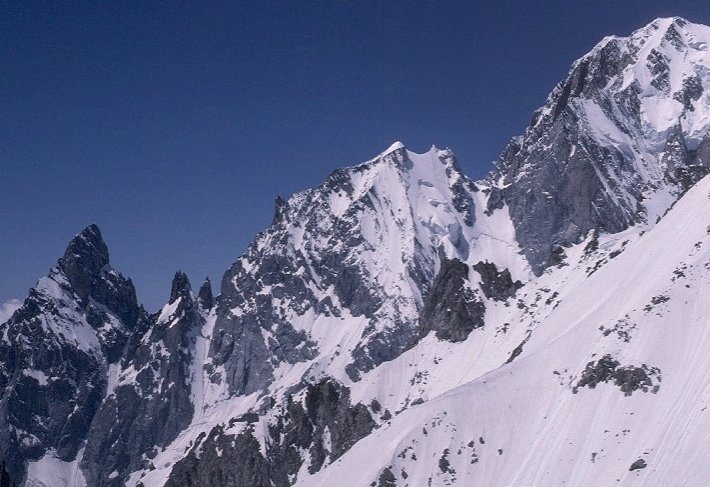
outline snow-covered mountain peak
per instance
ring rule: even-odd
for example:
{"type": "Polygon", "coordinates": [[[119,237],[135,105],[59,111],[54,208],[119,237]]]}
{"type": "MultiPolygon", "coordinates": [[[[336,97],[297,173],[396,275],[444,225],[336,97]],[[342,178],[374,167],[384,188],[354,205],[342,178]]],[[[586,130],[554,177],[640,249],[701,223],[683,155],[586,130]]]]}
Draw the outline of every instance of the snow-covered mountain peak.
{"type": "MultiPolygon", "coordinates": [[[[304,343],[304,347],[285,360],[302,360],[312,355],[311,347],[318,343],[327,348],[337,345],[342,347],[342,368],[352,377],[400,353],[415,338],[418,313],[443,255],[467,260],[473,239],[476,214],[474,196],[479,190],[460,170],[451,151],[433,148],[422,154],[411,152],[399,143],[393,148],[359,165],[334,171],[320,187],[295,194],[287,200],[278,200],[275,221],[225,275],[218,303],[216,329],[226,337],[211,345],[215,363],[232,362],[231,328],[257,325],[268,329],[265,349],[276,346],[280,340],[304,343]],[[348,323],[348,336],[339,325],[346,313],[357,319],[348,323]],[[355,335],[363,337],[358,342],[346,338],[355,335]]],[[[234,390],[249,393],[254,387],[268,383],[274,361],[272,357],[257,377],[240,377],[234,390]]],[[[231,377],[230,366],[236,372],[242,365],[226,363],[225,376],[231,377]]],[[[255,340],[264,340],[264,332],[254,329],[255,340]]]]}
{"type": "Polygon", "coordinates": [[[27,458],[37,460],[45,454],[58,463],[73,461],[84,442],[94,413],[97,409],[107,382],[107,369],[119,361],[129,337],[146,315],[138,305],[133,284],[110,266],[108,249],[97,226],[92,224],[73,238],[56,266],[32,288],[24,302],[3,327],[0,343],[0,409],[4,414],[10,409],[19,407],[22,413],[5,415],[0,420],[6,436],[0,449],[11,475],[19,475],[27,458]]]}
{"type": "MultiPolygon", "coordinates": [[[[710,27],[691,23],[679,17],[658,19],[627,37],[607,37],[573,65],[570,75],[576,81],[564,87],[575,88],[566,96],[594,99],[604,95],[613,97],[612,103],[624,105],[640,102],[640,115],[644,124],[642,134],[647,140],[664,134],[673,126],[682,123],[684,131],[697,144],[707,132],[707,126],[709,118],[707,89],[710,82],[710,55],[707,50],[710,39],[710,27]]],[[[608,127],[599,127],[608,132],[607,137],[614,136],[608,127]]],[[[565,101],[557,108],[564,108],[565,101]]]]}
{"type": "Polygon", "coordinates": [[[707,38],[710,33],[710,27],[700,24],[696,24],[680,17],[667,17],[665,18],[657,18],[645,26],[636,30],[627,36],[611,35],[605,37],[588,53],[580,59],[580,61],[597,53],[608,45],[618,43],[624,43],[629,45],[632,53],[637,52],[643,48],[647,50],[658,49],[670,52],[671,50],[682,51],[687,49],[704,50],[703,43],[707,42],[707,38]]]}
{"type": "Polygon", "coordinates": [[[657,20],[627,37],[609,36],[573,64],[567,78],[557,85],[541,108],[534,113],[530,125],[522,137],[513,139],[485,183],[492,188],[489,206],[490,211],[507,206],[516,228],[516,235],[533,269],[538,273],[553,262],[555,250],[580,242],[591,230],[616,233],[638,223],[653,225],[677,198],[710,169],[710,28],[677,18],[657,20]]]}
{"type": "Polygon", "coordinates": [[[592,122],[599,122],[600,115],[608,117],[610,121],[597,127],[600,137],[619,138],[617,132],[627,133],[622,117],[630,115],[641,119],[644,124],[639,132],[646,139],[663,134],[683,117],[685,132],[703,132],[695,135],[698,140],[706,132],[708,99],[707,91],[710,75],[710,55],[707,48],[710,43],[710,27],[691,23],[679,17],[657,19],[627,37],[607,36],[589,52],[574,62],[566,80],[559,84],[549,96],[545,105],[534,114],[531,127],[544,127],[549,118],[555,120],[566,109],[578,112],[588,112],[592,122]],[[599,106],[597,112],[584,101],[590,101],[599,106]]]}
{"type": "Polygon", "coordinates": [[[383,166],[388,166],[392,169],[402,172],[405,179],[407,173],[413,170],[419,174],[431,178],[437,178],[439,173],[455,171],[460,172],[453,153],[450,149],[441,150],[434,145],[427,151],[421,154],[410,150],[402,143],[398,141],[374,158],[361,164],[339,170],[352,173],[363,172],[375,167],[377,171],[386,170],[383,166]]]}
{"type": "Polygon", "coordinates": [[[656,19],[644,27],[633,32],[629,37],[631,41],[642,46],[647,44],[651,48],[656,48],[669,46],[681,50],[684,45],[688,45],[691,40],[697,35],[707,35],[708,27],[701,24],[695,24],[681,17],[666,17],[656,19]]]}
{"type": "MultiPolygon", "coordinates": [[[[456,256],[465,258],[466,250],[461,246],[463,234],[470,231],[475,220],[475,210],[472,196],[478,189],[461,171],[452,152],[435,148],[421,154],[396,145],[396,150],[384,152],[374,159],[350,168],[338,170],[316,191],[294,196],[288,204],[300,218],[314,219],[313,206],[320,207],[342,227],[347,221],[352,231],[357,232],[368,248],[377,249],[376,259],[384,258],[383,251],[400,252],[404,248],[405,256],[402,262],[407,262],[416,254],[424,253],[428,259],[438,260],[437,254],[442,244],[456,256]]],[[[331,237],[326,244],[331,246],[334,242],[331,237]]],[[[321,226],[325,218],[320,217],[321,226]]]]}
{"type": "Polygon", "coordinates": [[[37,284],[30,292],[29,302],[25,303],[18,323],[37,312],[36,303],[51,304],[52,313],[44,313],[44,330],[52,335],[52,340],[73,342],[81,349],[99,355],[107,355],[110,362],[116,360],[128,335],[137,322],[141,313],[133,283],[110,265],[108,248],[99,229],[95,224],[91,224],[75,236],[69,243],[64,254],[46,276],[40,279],[37,284]],[[67,322],[72,324],[67,328],[67,322]]]}
{"type": "Polygon", "coordinates": [[[109,265],[108,250],[96,225],[89,226],[71,241],[65,254],[0,331],[0,454],[11,477],[32,485],[52,485],[61,476],[67,486],[132,487],[202,485],[233,481],[237,487],[354,484],[387,487],[410,485],[524,485],[665,484],[705,479],[701,445],[708,427],[704,351],[709,343],[707,293],[710,176],[708,29],[677,18],[659,19],[626,37],[609,36],[576,62],[534,116],[525,134],[514,138],[489,177],[475,185],[460,169],[452,150],[434,147],[420,154],[398,142],[362,164],[335,170],[320,186],[277,200],[274,220],[225,273],[216,299],[207,279],[195,295],[185,273],[175,273],[167,303],[152,316],[137,306],[132,284],[109,265]]]}
{"type": "Polygon", "coordinates": [[[395,141],[394,143],[390,145],[387,149],[380,153],[380,156],[383,156],[398,150],[404,149],[406,148],[404,143],[400,141],[395,141]]]}

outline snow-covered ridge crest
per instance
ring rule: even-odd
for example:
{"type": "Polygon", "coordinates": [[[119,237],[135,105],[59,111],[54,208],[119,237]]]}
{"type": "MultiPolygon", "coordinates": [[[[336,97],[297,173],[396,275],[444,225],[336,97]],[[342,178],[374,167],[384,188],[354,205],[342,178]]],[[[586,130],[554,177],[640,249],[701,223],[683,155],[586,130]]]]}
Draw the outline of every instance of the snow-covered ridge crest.
{"type": "MultiPolygon", "coordinates": [[[[214,312],[202,333],[207,338],[206,373],[201,389],[193,394],[199,403],[193,423],[153,464],[166,466],[153,471],[135,472],[130,481],[150,484],[163,481],[194,439],[219,424],[226,411],[258,411],[265,415],[259,424],[257,437],[263,454],[267,452],[269,424],[277,413],[271,406],[313,394],[312,384],[335,379],[340,384],[358,383],[374,369],[414,346],[420,337],[419,317],[429,290],[444,259],[475,264],[487,259],[512,270],[517,279],[526,275],[526,266],[513,239],[512,226],[502,213],[486,216],[483,193],[461,172],[451,151],[434,148],[422,154],[414,153],[399,142],[377,156],[359,165],[337,170],[318,187],[277,202],[275,219],[225,275],[214,312]]],[[[482,296],[472,276],[465,294],[482,296]]],[[[235,426],[224,430],[237,436],[245,431],[235,426]]],[[[398,395],[399,409],[411,401],[398,395]]],[[[167,318],[173,311],[168,305],[161,315],[167,318]]]]}
{"type": "Polygon", "coordinates": [[[516,236],[533,268],[539,274],[548,266],[557,249],[578,243],[593,229],[616,233],[636,224],[654,225],[678,196],[709,171],[710,163],[710,28],[677,18],[657,20],[627,37],[607,37],[587,54],[574,63],[566,79],[557,85],[541,108],[534,113],[530,125],[521,138],[514,139],[503,154],[485,183],[492,188],[489,210],[494,211],[506,203],[516,228],[516,236]]]}
{"type": "MultiPolygon", "coordinates": [[[[308,360],[319,346],[332,341],[333,321],[343,321],[345,312],[353,317],[348,334],[363,339],[339,344],[351,378],[394,356],[410,343],[426,290],[433,279],[442,254],[467,260],[475,233],[476,208],[474,200],[477,187],[460,170],[451,151],[433,148],[424,154],[417,154],[396,143],[380,155],[359,165],[334,171],[320,187],[295,194],[286,201],[278,201],[273,225],[258,237],[248,250],[224,276],[215,331],[226,336],[213,343],[210,354],[215,362],[228,368],[222,372],[229,378],[241,368],[230,362],[226,347],[231,347],[233,333],[247,324],[260,326],[254,332],[257,339],[276,346],[283,333],[304,344],[300,353],[283,359],[290,361],[308,360]],[[377,344],[377,351],[369,350],[370,344],[377,344]],[[351,353],[353,363],[346,362],[351,353]]],[[[261,374],[235,389],[249,394],[258,383],[264,387],[274,370],[265,364],[261,374]]]]}
{"type": "MultiPolygon", "coordinates": [[[[339,479],[357,477],[375,481],[389,480],[383,485],[556,485],[566,483],[585,486],[620,483],[633,486],[702,485],[708,473],[705,464],[698,460],[697,443],[703,444],[708,425],[706,389],[708,384],[703,350],[709,340],[706,292],[707,270],[710,265],[710,220],[702,210],[710,200],[710,177],[706,177],[686,193],[658,225],[639,238],[627,234],[625,250],[589,276],[589,263],[582,252],[571,259],[569,272],[546,272],[538,292],[550,287],[563,297],[527,341],[517,359],[485,374],[472,374],[467,381],[463,357],[471,357],[478,350],[471,339],[461,346],[467,352],[450,359],[443,353],[439,363],[417,371],[430,377],[415,384],[425,390],[448,380],[448,391],[398,415],[356,445],[337,462],[312,476],[299,477],[296,486],[329,486],[339,479]],[[606,377],[601,363],[622,364],[642,379],[637,382],[606,377]]],[[[396,363],[388,363],[378,370],[378,382],[389,384],[401,372],[396,363]]],[[[417,352],[420,361],[430,360],[428,347],[437,347],[431,342],[417,352]]],[[[491,342],[476,362],[495,350],[495,342],[491,342]]],[[[411,362],[413,357],[405,355],[395,361],[411,362]]]]}
{"type": "MultiPolygon", "coordinates": [[[[662,62],[648,66],[652,36],[645,41],[649,54],[631,46],[635,41],[610,38],[573,66],[570,76],[557,87],[524,135],[509,146],[491,177],[476,185],[460,171],[451,151],[435,149],[417,155],[398,142],[363,164],[334,171],[322,185],[277,202],[274,221],[225,274],[217,302],[200,330],[193,357],[204,357],[204,376],[192,368],[192,398],[195,410],[191,424],[153,457],[149,468],[131,473],[128,485],[176,485],[234,471],[234,465],[254,465],[251,482],[266,485],[331,485],[333,477],[363,479],[381,485],[419,484],[441,485],[470,477],[495,484],[494,474],[502,468],[514,478],[531,464],[519,451],[532,444],[515,445],[506,429],[521,422],[536,426],[547,413],[525,392],[540,384],[539,397],[583,397],[572,392],[571,377],[579,380],[586,364],[600,352],[612,354],[621,372],[642,370],[644,355],[623,354],[624,338],[642,344],[641,332],[609,315],[602,326],[574,326],[575,302],[603,301],[606,286],[597,284],[586,297],[587,283],[631,272],[640,232],[654,226],[656,220],[697,178],[681,181],[677,169],[699,166],[692,140],[697,131],[681,121],[679,132],[664,128],[647,104],[654,101],[684,110],[687,121],[704,111],[692,88],[674,98],[675,77],[665,90],[662,62]],[[436,333],[421,333],[420,318],[425,307],[430,329],[440,331],[449,311],[480,320],[450,341],[438,339],[436,333]],[[538,360],[541,380],[529,381],[524,364],[538,360]],[[566,338],[576,345],[546,358],[545,347],[559,349],[566,338]],[[506,414],[510,420],[501,425],[477,419],[506,414]],[[447,306],[426,306],[431,295],[442,295],[447,306]],[[546,366],[560,356],[558,375],[546,366]],[[410,463],[414,452],[405,448],[417,448],[418,467],[410,463]],[[520,399],[512,406],[504,401],[511,393],[520,399]],[[436,294],[430,290],[438,276],[436,294]]],[[[670,284],[664,273],[634,298],[630,316],[645,318],[643,304],[664,301],[653,294],[670,284]]],[[[563,447],[557,434],[567,423],[559,417],[547,430],[553,452],[563,447]]],[[[669,70],[685,69],[684,63],[667,62],[669,70]]],[[[167,306],[162,321],[169,322],[175,311],[167,306]]],[[[655,380],[655,364],[649,361],[649,381],[655,380]]],[[[693,72],[706,61],[690,59],[693,72]]],[[[659,40],[663,55],[672,43],[659,40]]],[[[633,400],[646,393],[640,384],[633,400]]],[[[610,383],[608,394],[620,392],[610,383]]],[[[582,317],[596,309],[584,307],[582,317]]],[[[685,45],[702,47],[695,39],[685,45]]]]}
{"type": "MultiPolygon", "coordinates": [[[[334,171],[322,185],[277,201],[274,221],[224,275],[216,301],[208,283],[195,295],[185,274],[176,273],[167,304],[153,316],[139,310],[131,299],[129,282],[108,265],[108,251],[94,225],[73,241],[59,264],[11,321],[0,348],[0,387],[16,379],[33,392],[52,386],[74,370],[84,371],[89,407],[68,449],[42,437],[43,429],[12,425],[24,450],[9,450],[0,441],[0,454],[10,459],[13,477],[30,458],[29,472],[75,472],[79,466],[88,485],[118,486],[209,485],[217,478],[234,478],[239,487],[329,485],[352,478],[365,485],[560,484],[590,485],[600,477],[595,467],[605,465],[605,482],[654,483],[638,459],[669,473],[676,444],[693,460],[700,456],[705,417],[706,280],[708,267],[707,162],[705,147],[707,91],[705,29],[676,19],[658,21],[627,38],[609,37],[578,61],[535,116],[526,132],[511,143],[489,178],[475,184],[461,171],[452,152],[434,147],[420,155],[398,142],[364,163],[334,171]],[[43,367],[43,355],[22,349],[27,359],[20,371],[5,366],[37,325],[71,362],[63,369],[43,367]],[[646,426],[671,418],[670,445],[646,426]],[[73,337],[81,330],[96,338],[88,348],[73,337]],[[675,404],[681,404],[683,417],[672,416],[675,404]],[[41,329],[48,316],[57,327],[41,329]],[[22,459],[6,452],[23,451],[22,459]],[[668,114],[679,123],[666,124],[668,114]]],[[[689,469],[688,482],[702,477],[704,463],[696,460],[689,469]]],[[[56,410],[73,411],[74,393],[56,410]]]]}

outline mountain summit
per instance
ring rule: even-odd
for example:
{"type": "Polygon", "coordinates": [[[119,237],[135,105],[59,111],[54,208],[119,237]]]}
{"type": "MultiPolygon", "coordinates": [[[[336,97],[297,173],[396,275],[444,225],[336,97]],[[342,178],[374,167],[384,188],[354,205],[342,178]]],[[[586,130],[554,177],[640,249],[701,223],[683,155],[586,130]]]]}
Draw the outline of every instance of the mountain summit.
{"type": "Polygon", "coordinates": [[[138,304],[132,282],[113,269],[99,228],[91,224],[71,241],[63,257],[0,329],[0,477],[25,486],[201,486],[270,487],[452,485],[703,485],[709,473],[703,447],[710,422],[706,398],[710,315],[706,285],[710,260],[708,200],[710,196],[710,28],[673,18],[659,19],[627,37],[607,37],[575,63],[532,118],[529,127],[506,148],[489,176],[475,183],[462,172],[452,151],[435,147],[418,155],[399,141],[369,161],[333,172],[320,186],[277,200],[273,222],[225,272],[217,297],[208,279],[195,294],[185,273],[176,272],[165,307],[151,316],[138,304]]]}
{"type": "Polygon", "coordinates": [[[511,142],[487,180],[493,191],[489,209],[494,210],[506,204],[516,228],[516,235],[532,267],[538,274],[547,266],[556,247],[578,243],[593,229],[616,233],[638,223],[654,223],[683,191],[708,172],[710,164],[710,103],[707,95],[710,88],[710,57],[707,50],[710,39],[710,28],[677,18],[657,20],[627,37],[607,37],[573,65],[566,80],[557,85],[542,108],[536,111],[526,132],[511,142]]]}

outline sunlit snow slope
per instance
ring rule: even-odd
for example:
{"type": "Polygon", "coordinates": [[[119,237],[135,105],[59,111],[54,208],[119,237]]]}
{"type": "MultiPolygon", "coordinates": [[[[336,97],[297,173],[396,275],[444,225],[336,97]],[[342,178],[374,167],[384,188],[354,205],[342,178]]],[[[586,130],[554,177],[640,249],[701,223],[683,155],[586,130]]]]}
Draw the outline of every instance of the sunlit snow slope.
{"type": "Polygon", "coordinates": [[[95,224],[78,234],[56,266],[0,329],[0,473],[23,486],[170,487],[461,486],[707,485],[710,386],[708,277],[710,273],[710,29],[678,18],[659,19],[627,37],[607,37],[577,62],[536,113],[524,135],[513,139],[488,177],[475,183],[462,173],[452,150],[433,148],[419,155],[398,142],[367,162],[334,171],[322,185],[276,201],[274,220],[226,272],[215,298],[208,280],[195,294],[185,273],[177,272],[166,305],[152,316],[138,306],[132,284],[109,265],[107,246],[95,224]]]}
{"type": "MultiPolygon", "coordinates": [[[[707,353],[710,342],[710,305],[707,275],[710,268],[710,213],[704,211],[710,203],[710,178],[705,178],[689,191],[659,224],[627,247],[625,251],[589,278],[582,278],[536,330],[520,356],[512,362],[466,383],[449,382],[450,390],[428,402],[405,411],[359,443],[334,464],[313,477],[301,478],[298,486],[337,485],[340,479],[353,479],[352,485],[367,485],[366,479],[380,479],[387,468],[398,485],[616,485],[705,485],[709,474],[704,445],[710,440],[710,359],[707,353]],[[647,367],[648,386],[624,393],[614,377],[590,387],[579,384],[590,375],[584,371],[608,354],[623,367],[647,367]],[[645,468],[629,469],[638,460],[644,460],[645,468]]],[[[598,379],[605,379],[604,370],[597,368],[598,379]]]]}

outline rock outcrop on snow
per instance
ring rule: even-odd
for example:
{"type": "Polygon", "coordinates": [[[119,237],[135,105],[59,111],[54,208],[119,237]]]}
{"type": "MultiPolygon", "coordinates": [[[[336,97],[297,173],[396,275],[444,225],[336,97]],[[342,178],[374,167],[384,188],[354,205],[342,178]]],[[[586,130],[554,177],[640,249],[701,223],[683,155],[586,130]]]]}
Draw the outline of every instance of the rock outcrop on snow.
{"type": "Polygon", "coordinates": [[[208,279],[194,292],[186,274],[176,272],[165,307],[151,315],[139,305],[132,282],[110,266],[108,248],[95,224],[73,238],[63,256],[0,329],[0,481],[34,487],[133,486],[532,485],[701,485],[709,474],[703,447],[710,424],[707,400],[708,299],[706,285],[710,261],[710,168],[710,28],[675,18],[657,20],[627,37],[607,37],[578,61],[533,117],[524,134],[510,142],[488,177],[475,183],[463,174],[451,150],[435,148],[418,155],[398,142],[369,161],[333,172],[322,185],[277,201],[273,222],[226,271],[216,296],[208,279]]]}

